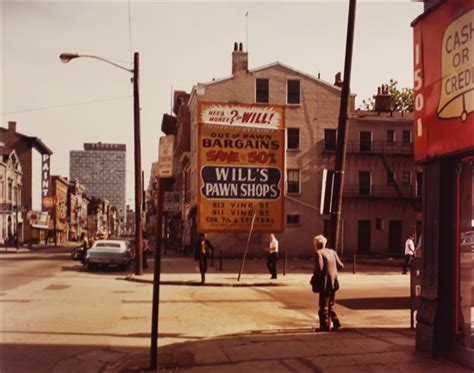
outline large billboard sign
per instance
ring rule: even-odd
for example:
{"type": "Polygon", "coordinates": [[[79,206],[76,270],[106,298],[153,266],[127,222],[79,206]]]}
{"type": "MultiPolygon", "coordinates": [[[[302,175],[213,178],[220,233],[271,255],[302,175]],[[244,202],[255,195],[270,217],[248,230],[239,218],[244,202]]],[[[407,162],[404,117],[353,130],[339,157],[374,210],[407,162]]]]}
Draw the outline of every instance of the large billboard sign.
{"type": "Polygon", "coordinates": [[[255,213],[254,232],[281,232],[284,227],[284,176],[285,154],[285,107],[280,105],[259,105],[207,102],[201,102],[199,107],[198,186],[199,203],[198,214],[198,229],[203,232],[245,232],[249,230],[255,213]]]}
{"type": "Polygon", "coordinates": [[[453,0],[455,1],[446,1],[414,21],[414,125],[415,159],[419,161],[449,154],[474,148],[474,2],[453,0]]]}

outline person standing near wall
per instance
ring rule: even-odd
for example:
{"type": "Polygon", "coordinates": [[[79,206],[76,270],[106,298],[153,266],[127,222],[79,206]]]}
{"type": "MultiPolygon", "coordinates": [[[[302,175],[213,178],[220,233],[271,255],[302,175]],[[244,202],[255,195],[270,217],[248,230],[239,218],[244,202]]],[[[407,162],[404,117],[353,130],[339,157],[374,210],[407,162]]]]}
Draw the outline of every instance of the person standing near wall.
{"type": "Polygon", "coordinates": [[[269,245],[265,250],[268,252],[267,267],[271,275],[271,279],[277,279],[277,264],[279,247],[279,243],[274,234],[272,233],[270,234],[269,235],[269,245]]]}
{"type": "Polygon", "coordinates": [[[414,234],[410,234],[405,242],[404,263],[403,267],[402,274],[406,274],[409,266],[410,266],[413,258],[414,252],[415,254],[414,234]]]}

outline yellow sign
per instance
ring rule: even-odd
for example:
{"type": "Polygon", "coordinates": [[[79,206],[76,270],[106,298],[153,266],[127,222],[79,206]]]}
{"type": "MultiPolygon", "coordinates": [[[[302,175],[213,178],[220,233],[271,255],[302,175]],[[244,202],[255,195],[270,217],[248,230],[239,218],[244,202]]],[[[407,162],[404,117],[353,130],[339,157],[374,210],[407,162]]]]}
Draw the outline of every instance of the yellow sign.
{"type": "Polygon", "coordinates": [[[474,24],[474,10],[471,10],[454,21],[447,27],[443,37],[441,58],[442,60],[442,82],[441,93],[438,108],[438,116],[443,119],[460,118],[462,122],[466,122],[468,115],[474,111],[474,34],[473,26],[474,24]]]}
{"type": "Polygon", "coordinates": [[[198,182],[199,190],[198,229],[203,232],[245,232],[249,230],[254,214],[255,218],[254,230],[258,232],[276,232],[284,230],[284,160],[285,152],[284,107],[276,105],[256,105],[213,103],[201,103],[200,109],[199,140],[199,177],[198,182]]]}

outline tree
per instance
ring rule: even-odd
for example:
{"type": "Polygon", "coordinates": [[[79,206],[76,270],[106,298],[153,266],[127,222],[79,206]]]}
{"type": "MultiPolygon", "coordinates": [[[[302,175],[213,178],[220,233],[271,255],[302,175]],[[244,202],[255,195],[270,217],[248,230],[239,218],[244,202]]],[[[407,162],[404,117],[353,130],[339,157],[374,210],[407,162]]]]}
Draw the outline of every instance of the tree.
{"type": "MultiPolygon", "coordinates": [[[[390,79],[389,83],[384,85],[388,90],[388,94],[390,94],[392,98],[391,111],[398,111],[409,112],[413,111],[413,88],[398,88],[398,82],[392,79],[390,79]]],[[[363,101],[359,109],[375,111],[375,94],[373,97],[363,101]]]]}

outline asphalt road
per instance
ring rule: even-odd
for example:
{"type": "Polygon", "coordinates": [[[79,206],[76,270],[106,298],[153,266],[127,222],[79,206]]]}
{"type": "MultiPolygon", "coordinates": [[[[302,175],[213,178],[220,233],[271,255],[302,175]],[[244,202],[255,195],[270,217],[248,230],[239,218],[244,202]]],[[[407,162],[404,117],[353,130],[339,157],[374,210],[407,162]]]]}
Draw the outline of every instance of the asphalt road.
{"type": "MultiPolygon", "coordinates": [[[[150,284],[123,281],[127,272],[113,270],[86,271],[79,262],[70,260],[69,247],[28,252],[0,253],[0,305],[1,321],[0,372],[100,372],[112,363],[138,353],[146,356],[150,343],[152,288],[150,284]]],[[[316,325],[316,298],[306,281],[308,268],[290,268],[288,275],[279,279],[287,286],[234,288],[224,287],[162,286],[160,302],[159,346],[207,340],[226,335],[258,332],[265,333],[274,330],[309,330],[316,325]]],[[[355,277],[350,273],[341,274],[341,289],[338,294],[337,306],[343,325],[394,327],[409,328],[408,291],[408,276],[392,275],[378,272],[374,274],[360,274],[355,277]]],[[[164,278],[168,276],[198,280],[192,259],[182,261],[164,257],[162,265],[164,278]]],[[[236,272],[226,264],[228,272],[219,272],[212,267],[208,276],[209,281],[215,281],[218,276],[226,280],[235,278],[236,272]]],[[[248,273],[267,279],[264,263],[254,262],[246,266],[248,273]]],[[[151,267],[145,276],[150,277],[151,267]]]]}

